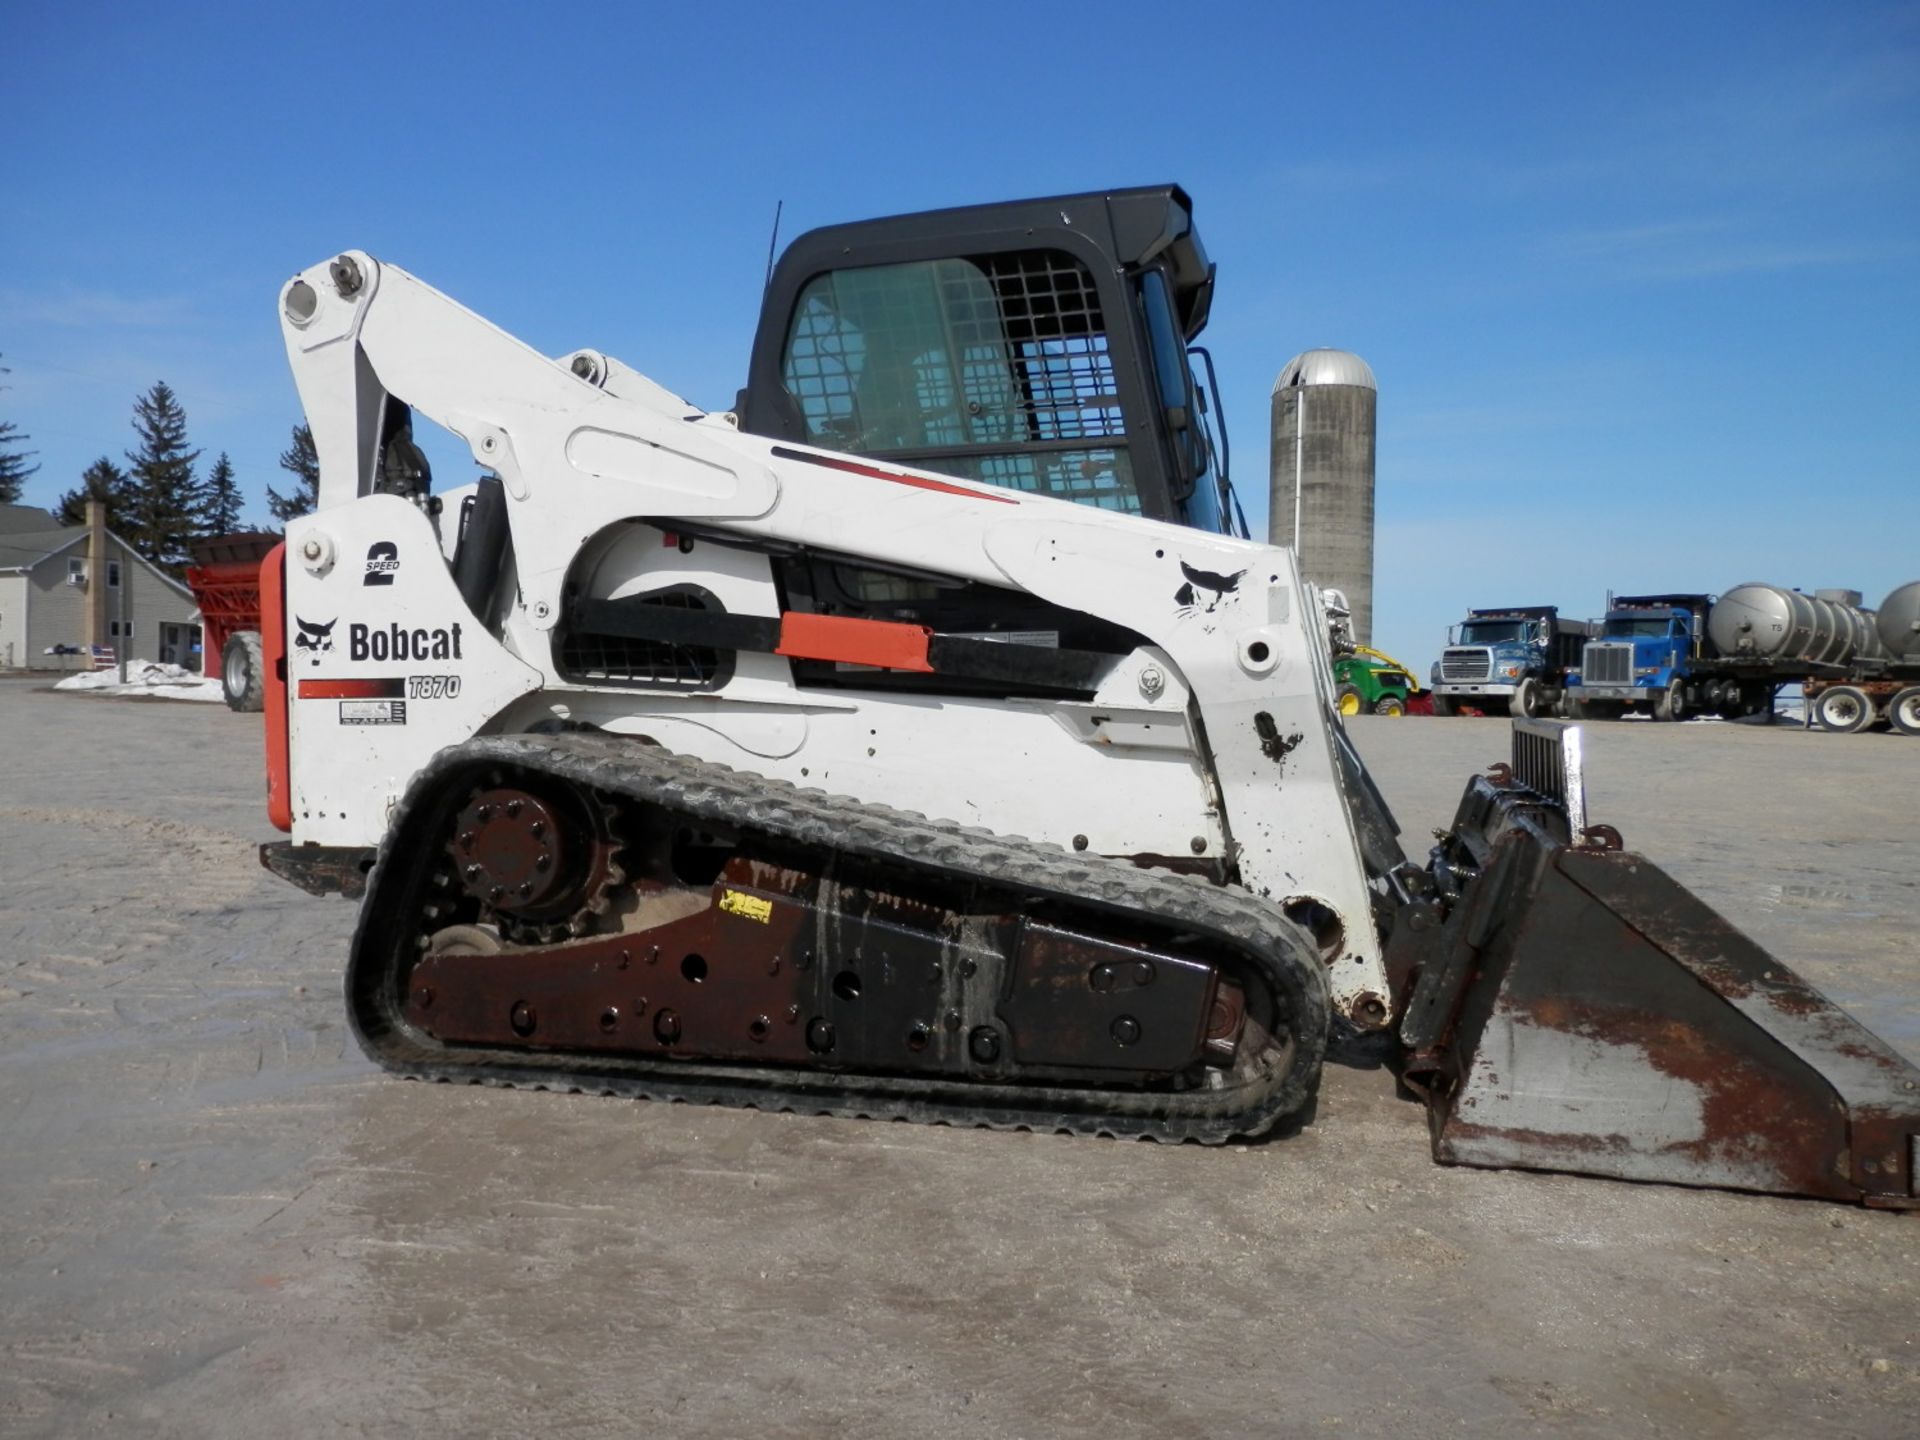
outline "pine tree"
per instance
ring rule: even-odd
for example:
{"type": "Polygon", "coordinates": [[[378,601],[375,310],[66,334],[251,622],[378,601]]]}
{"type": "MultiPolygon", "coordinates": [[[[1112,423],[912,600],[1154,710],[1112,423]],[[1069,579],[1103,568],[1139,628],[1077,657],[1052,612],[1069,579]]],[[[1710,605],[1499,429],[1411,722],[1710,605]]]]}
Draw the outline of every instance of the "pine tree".
{"type": "Polygon", "coordinates": [[[198,529],[202,536],[217,536],[231,534],[239,529],[241,522],[241,496],[228,455],[223,451],[215,462],[202,489],[198,529]]]}
{"type": "Polygon", "coordinates": [[[198,488],[192,467],[201,452],[187,449],[186,414],[166,382],[158,382],[135,402],[133,424],[141,445],[127,454],[134,493],[126,538],[148,561],[178,571],[185,559],[187,542],[194,536],[198,488]]]}
{"type": "MultiPolygon", "coordinates": [[[[19,502],[25,480],[40,468],[26,463],[30,456],[38,452],[17,449],[18,443],[28,440],[30,436],[20,431],[13,421],[0,421],[0,503],[10,504],[19,502]]],[[[8,367],[0,366],[0,375],[11,373],[8,367]]]]}
{"type": "Polygon", "coordinates": [[[283,496],[269,485],[267,489],[267,505],[274,519],[284,526],[290,520],[312,512],[317,506],[319,475],[317,452],[309,425],[302,423],[292,428],[292,445],[279,457],[280,466],[295,476],[300,484],[288,495],[283,496]]]}
{"type": "Polygon", "coordinates": [[[82,475],[80,486],[60,496],[56,511],[60,523],[65,526],[86,525],[86,502],[91,498],[101,499],[106,505],[105,521],[108,529],[124,535],[129,527],[133,498],[131,483],[125,473],[110,459],[103,456],[92,463],[82,475]]]}

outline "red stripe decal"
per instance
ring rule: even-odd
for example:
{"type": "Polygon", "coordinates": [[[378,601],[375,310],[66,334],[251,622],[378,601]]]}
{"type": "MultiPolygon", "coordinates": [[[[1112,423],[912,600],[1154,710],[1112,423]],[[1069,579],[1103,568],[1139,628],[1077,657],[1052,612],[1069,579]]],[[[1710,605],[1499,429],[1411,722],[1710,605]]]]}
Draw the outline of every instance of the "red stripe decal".
{"type": "Polygon", "coordinates": [[[933,673],[928,657],[929,627],[853,617],[828,616],[787,612],[781,615],[780,639],[775,653],[788,657],[868,665],[888,669],[933,673]]]}
{"type": "Polygon", "coordinates": [[[318,679],[301,679],[298,684],[298,699],[360,699],[403,698],[405,689],[404,677],[369,679],[326,678],[318,679]]]}
{"type": "Polygon", "coordinates": [[[988,489],[971,488],[928,477],[906,474],[882,469],[852,460],[802,452],[777,445],[772,448],[772,454],[778,458],[800,461],[865,477],[932,491],[997,503],[1016,504],[1021,503],[1011,495],[988,489]]]}

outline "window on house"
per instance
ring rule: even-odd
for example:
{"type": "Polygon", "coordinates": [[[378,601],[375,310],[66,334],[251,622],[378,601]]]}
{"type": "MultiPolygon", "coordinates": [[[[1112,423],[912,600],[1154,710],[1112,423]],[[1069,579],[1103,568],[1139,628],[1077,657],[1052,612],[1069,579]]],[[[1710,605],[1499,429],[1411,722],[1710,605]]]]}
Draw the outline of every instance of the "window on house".
{"type": "Polygon", "coordinates": [[[109,561],[109,586],[116,588],[121,584],[121,566],[119,561],[109,561]]]}
{"type": "Polygon", "coordinates": [[[68,572],[70,578],[84,579],[86,574],[86,566],[87,562],[83,559],[70,557],[68,561],[68,572]]]}

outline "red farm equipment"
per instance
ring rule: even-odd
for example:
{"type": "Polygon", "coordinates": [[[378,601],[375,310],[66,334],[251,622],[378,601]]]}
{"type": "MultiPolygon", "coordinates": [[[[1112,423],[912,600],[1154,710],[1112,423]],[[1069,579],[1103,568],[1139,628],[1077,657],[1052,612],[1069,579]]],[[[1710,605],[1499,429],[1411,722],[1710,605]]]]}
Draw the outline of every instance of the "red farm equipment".
{"type": "Polygon", "coordinates": [[[281,537],[266,533],[235,533],[193,543],[185,578],[201,611],[203,628],[203,673],[216,656],[226,704],[236,711],[257,712],[263,709],[265,676],[261,644],[261,609],[259,581],[261,562],[281,537]]]}

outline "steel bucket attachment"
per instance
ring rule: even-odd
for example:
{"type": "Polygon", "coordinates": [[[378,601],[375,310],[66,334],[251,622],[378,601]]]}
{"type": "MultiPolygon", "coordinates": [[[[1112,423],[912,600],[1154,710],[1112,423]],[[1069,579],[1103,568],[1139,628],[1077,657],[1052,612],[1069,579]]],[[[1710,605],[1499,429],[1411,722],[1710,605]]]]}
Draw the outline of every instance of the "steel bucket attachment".
{"type": "Polygon", "coordinates": [[[1883,1208],[1920,1208],[1920,1071],[1645,858],[1624,851],[1611,828],[1586,824],[1577,727],[1554,721],[1517,721],[1512,762],[1470,782],[1455,820],[1400,916],[1388,958],[1401,996],[1405,1081],[1427,1099],[1435,1159],[1443,1163],[1533,1169],[1844,1200],[1883,1208]]]}

